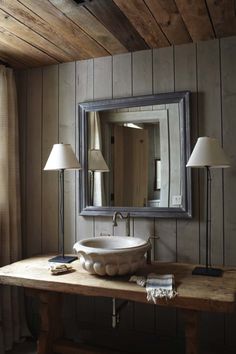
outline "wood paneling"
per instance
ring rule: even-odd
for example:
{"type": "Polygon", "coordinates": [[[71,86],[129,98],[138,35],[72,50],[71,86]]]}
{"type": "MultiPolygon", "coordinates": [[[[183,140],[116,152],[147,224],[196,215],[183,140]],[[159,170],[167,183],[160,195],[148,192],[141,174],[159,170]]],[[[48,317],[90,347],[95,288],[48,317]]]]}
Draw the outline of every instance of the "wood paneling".
{"type": "Polygon", "coordinates": [[[108,98],[112,98],[112,59],[109,57],[104,58],[98,59],[94,61],[94,100],[96,100],[108,98]]]}
{"type": "Polygon", "coordinates": [[[0,27],[0,38],[2,43],[7,45],[7,47],[11,48],[14,52],[16,55],[15,59],[19,58],[19,61],[25,63],[30,67],[31,66],[40,66],[42,62],[46,65],[52,64],[57,62],[58,61],[48,55],[43,51],[41,51],[33,46],[32,46],[20,38],[15,36],[9,31],[2,27],[0,27]]]}
{"type": "Polygon", "coordinates": [[[46,0],[40,0],[40,2],[33,2],[30,0],[21,0],[21,3],[34,12],[37,12],[38,16],[43,19],[52,26],[60,37],[65,39],[67,43],[71,45],[75,52],[78,59],[81,58],[95,57],[103,56],[108,54],[106,50],[102,47],[94,40],[84,32],[82,30],[66,17],[62,17],[60,11],[46,0]]]}
{"type": "MultiPolygon", "coordinates": [[[[147,51],[143,51],[137,52],[132,54],[132,89],[133,87],[132,94],[133,96],[142,95],[153,94],[152,71],[153,64],[152,51],[150,50],[147,51]]],[[[152,306],[144,306],[141,304],[134,303],[134,329],[137,330],[143,329],[146,327],[148,331],[154,331],[155,325],[155,312],[152,306]]],[[[143,218],[141,219],[134,218],[134,236],[141,237],[147,239],[155,234],[154,227],[154,218],[146,219],[143,218]]]]}
{"type": "Polygon", "coordinates": [[[210,0],[206,0],[206,1],[212,21],[216,35],[219,37],[229,36],[235,34],[236,27],[235,6],[235,1],[233,0],[224,0],[218,1],[210,0]]]}
{"type": "Polygon", "coordinates": [[[151,94],[153,90],[152,81],[152,51],[150,50],[148,51],[142,51],[136,52],[132,54],[132,92],[133,96],[144,95],[151,94]]]}
{"type": "Polygon", "coordinates": [[[186,26],[193,41],[206,40],[214,38],[214,33],[207,9],[206,4],[204,0],[193,1],[185,0],[175,0],[176,4],[186,26]]]}
{"type": "MultiPolygon", "coordinates": [[[[174,69],[175,75],[175,90],[186,90],[187,86],[192,93],[191,98],[191,135],[192,147],[195,143],[199,133],[198,112],[197,105],[198,101],[197,86],[197,60],[196,62],[197,49],[195,44],[185,45],[175,47],[175,65],[174,69]]],[[[197,169],[192,171],[192,184],[193,186],[192,191],[193,195],[192,199],[193,205],[193,218],[189,223],[189,220],[177,220],[177,240],[176,244],[177,254],[177,262],[190,262],[197,263],[200,259],[200,252],[199,248],[200,242],[199,208],[199,173],[197,169]]],[[[181,312],[177,312],[177,336],[184,336],[184,320],[181,312]]]]}
{"type": "MultiPolygon", "coordinates": [[[[80,157],[80,143],[78,134],[79,130],[78,103],[90,100],[93,100],[94,82],[93,71],[94,69],[93,60],[89,60],[81,61],[76,62],[76,108],[76,120],[75,124],[76,128],[75,134],[76,142],[75,140],[77,156],[80,157]]],[[[75,213],[76,223],[76,241],[77,241],[86,237],[94,237],[94,218],[87,218],[79,215],[79,195],[80,191],[78,178],[79,172],[75,181],[76,187],[75,213]]],[[[75,312],[77,317],[82,321],[87,322],[92,322],[94,319],[95,307],[94,300],[95,299],[81,296],[77,298],[77,304],[75,312]]]]}
{"type": "Polygon", "coordinates": [[[235,171],[236,166],[235,163],[236,155],[234,134],[235,130],[235,118],[236,102],[235,98],[236,88],[236,81],[235,83],[236,72],[234,63],[236,56],[236,40],[229,38],[221,41],[222,88],[222,108],[223,122],[222,129],[223,145],[225,150],[230,158],[231,166],[229,169],[224,170],[224,233],[225,233],[223,249],[224,255],[224,263],[231,266],[235,265],[235,255],[236,241],[235,236],[236,222],[234,208],[234,201],[236,194],[235,171]]]}
{"type": "Polygon", "coordinates": [[[86,33],[95,40],[112,55],[126,52],[127,50],[117,39],[104,25],[100,23],[98,19],[91,14],[85,7],[80,7],[72,0],[50,0],[50,2],[60,10],[64,14],[80,27],[86,33]]]}
{"type": "MultiPolygon", "coordinates": [[[[207,42],[198,43],[197,47],[198,49],[198,88],[199,92],[198,103],[199,127],[199,136],[211,136],[217,138],[221,143],[221,108],[220,75],[219,41],[205,41],[207,42]]],[[[211,252],[212,260],[213,264],[223,264],[223,255],[222,251],[223,247],[223,212],[222,179],[221,171],[213,169],[211,173],[212,177],[212,229],[211,252]]],[[[201,202],[201,212],[200,220],[203,221],[200,225],[201,230],[200,247],[200,253],[201,261],[205,262],[205,216],[204,212],[205,208],[205,173],[200,170],[200,188],[203,188],[201,195],[203,199],[201,202]]]]}
{"type": "Polygon", "coordinates": [[[131,96],[132,92],[131,68],[131,63],[132,57],[130,53],[129,54],[125,54],[113,56],[113,64],[112,62],[113,70],[113,98],[123,97],[127,97],[131,96]]]}
{"type": "MultiPolygon", "coordinates": [[[[236,104],[236,87],[234,78],[236,77],[235,63],[236,55],[236,43],[235,38],[229,38],[220,42],[221,46],[221,67],[222,111],[222,141],[223,147],[230,159],[231,165],[230,169],[225,169],[223,173],[223,192],[224,232],[223,257],[225,265],[235,266],[235,246],[236,248],[235,236],[236,222],[234,210],[234,196],[236,196],[235,171],[236,166],[235,163],[236,159],[235,146],[235,137],[234,133],[236,128],[235,116],[236,104]]],[[[236,347],[236,340],[234,332],[232,329],[235,328],[236,320],[236,315],[232,316],[226,316],[225,328],[226,338],[226,343],[231,347],[236,347]]]]}
{"type": "MultiPolygon", "coordinates": [[[[143,95],[152,94],[153,90],[152,83],[152,50],[146,51],[140,51],[132,54],[132,96],[143,95]]],[[[134,219],[134,235],[141,236],[141,232],[146,239],[150,236],[153,236],[153,219],[143,220],[142,230],[138,228],[139,223],[137,219],[134,219]]]]}
{"type": "Polygon", "coordinates": [[[201,40],[206,40],[236,34],[236,27],[235,4],[233,0],[200,0],[196,1],[182,0],[102,0],[86,1],[80,4],[73,0],[0,0],[0,20],[1,24],[0,37],[0,58],[15,68],[40,66],[52,63],[108,56],[129,51],[142,50],[150,48],[158,48],[201,40]]]}
{"type": "MultiPolygon", "coordinates": [[[[113,98],[122,97],[128,97],[132,95],[132,53],[117,55],[113,57],[112,66],[112,86],[113,98]]],[[[123,308],[121,315],[121,320],[119,326],[122,329],[126,331],[128,330],[132,330],[134,325],[133,321],[134,321],[134,303],[127,303],[129,304],[123,308]]],[[[117,235],[125,234],[125,222],[119,220],[117,227],[113,227],[112,234],[117,235]]],[[[131,235],[134,235],[133,218],[130,218],[130,231],[131,235]]],[[[119,301],[117,301],[117,305],[119,305],[119,301]]]]}
{"type": "MultiPolygon", "coordinates": [[[[13,0],[6,1],[0,1],[0,8],[17,20],[18,22],[23,23],[27,23],[27,27],[28,27],[32,30],[37,33],[42,37],[55,44],[55,46],[62,49],[69,56],[71,61],[73,59],[75,54],[79,53],[73,49],[69,43],[59,34],[55,31],[51,24],[46,22],[29,9],[22,4],[23,3],[13,1],[13,0]]],[[[45,48],[47,47],[45,44],[45,48]]]]}
{"type": "MultiPolygon", "coordinates": [[[[21,194],[21,224],[22,244],[25,245],[27,244],[26,219],[27,221],[26,208],[27,199],[26,188],[26,154],[27,150],[26,139],[26,135],[27,109],[27,101],[28,79],[28,71],[24,70],[16,71],[16,84],[18,99],[18,104],[19,126],[19,137],[20,137],[19,141],[20,165],[21,194]]],[[[26,251],[26,247],[22,247],[22,257],[27,257],[26,251]]]]}
{"type": "MultiPolygon", "coordinates": [[[[75,128],[76,126],[75,135],[76,141],[75,141],[77,156],[80,157],[80,143],[78,134],[79,130],[78,103],[93,100],[93,93],[94,89],[93,84],[93,71],[94,69],[93,64],[93,60],[86,60],[84,61],[78,61],[76,64],[76,117],[75,128]]],[[[87,235],[91,237],[94,236],[94,222],[93,218],[88,218],[80,216],[79,213],[79,184],[78,178],[76,179],[76,210],[75,214],[76,220],[76,241],[82,239],[87,235]]],[[[77,177],[78,177],[79,173],[77,171],[77,177]]]]}
{"type": "Polygon", "coordinates": [[[145,0],[146,5],[148,6],[155,19],[163,32],[170,43],[170,44],[176,44],[174,45],[190,42],[191,40],[189,33],[177,8],[174,0],[145,0]]]}
{"type": "MultiPolygon", "coordinates": [[[[59,124],[58,117],[58,90],[59,86],[58,75],[58,66],[56,65],[43,68],[43,87],[42,128],[42,168],[44,167],[51,151],[53,144],[58,143],[58,128],[59,124]]],[[[59,245],[58,235],[60,227],[58,213],[59,208],[58,191],[58,171],[43,171],[42,174],[42,249],[43,253],[55,251],[55,245],[59,245]]]]}
{"type": "Polygon", "coordinates": [[[149,46],[150,48],[163,47],[168,45],[169,43],[167,39],[163,33],[146,5],[143,1],[131,0],[128,1],[124,0],[114,0],[115,3],[122,11],[127,17],[142,37],[149,46]]]}
{"type": "MultiPolygon", "coordinates": [[[[175,47],[175,90],[178,91],[189,89],[192,93],[191,98],[191,135],[192,147],[196,143],[199,132],[198,126],[197,103],[198,102],[197,95],[197,77],[196,54],[196,47],[194,44],[175,47]]],[[[192,190],[193,194],[193,218],[190,222],[187,220],[177,220],[177,259],[181,262],[198,262],[200,258],[199,257],[199,184],[198,171],[194,170],[192,173],[192,183],[194,187],[192,190]]]]}
{"type": "Polygon", "coordinates": [[[113,2],[114,1],[101,0],[97,0],[94,2],[92,2],[86,5],[86,7],[94,16],[98,18],[105,27],[113,34],[114,34],[123,45],[126,48],[130,51],[139,50],[143,49],[148,48],[148,46],[132,25],[130,23],[127,18],[113,2]]]}
{"type": "MultiPolygon", "coordinates": [[[[174,92],[174,57],[173,48],[164,48],[153,51],[153,85],[154,93],[169,92],[174,92]]],[[[176,257],[176,222],[172,220],[170,222],[163,220],[160,221],[156,219],[155,224],[156,222],[155,228],[156,236],[161,237],[156,243],[156,254],[158,260],[164,260],[175,261],[176,257]]]]}
{"type": "MultiPolygon", "coordinates": [[[[75,78],[76,80],[75,71],[75,62],[59,65],[59,99],[58,103],[59,107],[59,142],[71,144],[73,151],[75,151],[75,125],[76,109],[75,78]]],[[[72,170],[65,171],[65,184],[64,182],[65,194],[65,252],[71,252],[73,246],[76,240],[75,229],[76,222],[75,213],[75,198],[76,194],[75,189],[75,180],[76,172],[72,170]]]]}
{"type": "MultiPolygon", "coordinates": [[[[41,183],[43,158],[54,133],[52,128],[56,122],[52,116],[57,115],[54,101],[59,93],[58,115],[60,119],[57,127],[59,136],[66,136],[75,145],[78,123],[77,104],[87,100],[184,90],[191,90],[191,122],[192,144],[196,142],[198,135],[208,134],[219,138],[231,160],[231,168],[224,171],[223,176],[220,170],[214,171],[213,179],[212,238],[212,259],[214,263],[225,263],[231,266],[236,266],[235,247],[235,220],[233,203],[235,191],[235,139],[234,135],[235,115],[235,74],[236,38],[229,38],[221,41],[216,41],[143,51],[131,54],[117,55],[112,58],[107,57],[64,65],[54,66],[47,71],[37,70],[28,70],[19,81],[20,88],[25,76],[24,88],[19,97],[21,104],[20,114],[22,123],[27,98],[26,125],[21,126],[22,140],[26,135],[26,145],[22,142],[25,153],[21,154],[25,168],[22,176],[25,180],[26,210],[24,230],[28,255],[41,251],[41,244],[45,244],[41,230],[43,226],[41,222],[42,209],[41,202],[41,193],[46,198],[44,190],[45,185],[41,183]],[[47,115],[52,125],[47,135],[41,123],[50,124],[45,122],[47,115]],[[50,104],[45,100],[50,86],[53,100],[50,104]],[[57,66],[59,74],[57,87],[57,66]]],[[[194,217],[190,220],[141,219],[135,218],[131,220],[131,233],[137,236],[147,237],[154,234],[160,237],[155,243],[154,255],[158,260],[169,261],[186,261],[193,262],[204,261],[205,248],[204,243],[204,189],[202,172],[198,178],[198,172],[193,170],[193,187],[194,217]]],[[[148,324],[148,331],[171,337],[182,335],[181,320],[178,313],[157,308],[157,312],[153,314],[151,308],[130,305],[124,313],[127,320],[127,327],[135,334],[146,331],[141,322],[148,324]],[[135,333],[134,328],[140,331],[135,333]]],[[[77,198],[79,190],[75,176],[68,182],[73,194],[73,203],[69,205],[71,216],[66,214],[66,222],[73,231],[68,233],[67,247],[70,248],[75,239],[94,236],[103,231],[119,234],[124,233],[125,223],[119,221],[119,226],[113,230],[111,218],[93,217],[84,218],[78,215],[77,198]],[[76,180],[76,191],[74,186],[76,180]]],[[[229,326],[236,319],[228,319],[224,330],[224,319],[220,316],[206,318],[204,315],[202,328],[213,328],[218,337],[217,342],[222,348],[224,340],[221,335],[226,329],[226,336],[228,343],[233,341],[229,326]]],[[[105,313],[101,324],[110,325],[108,314],[111,310],[109,301],[103,300],[97,302],[94,308],[92,298],[90,304],[83,300],[81,315],[83,320],[92,322],[99,305],[105,313]]],[[[57,247],[56,237],[50,247],[55,243],[55,251],[57,247]]],[[[76,139],[76,150],[79,151],[79,144],[76,139]]]]}
{"type": "Polygon", "coordinates": [[[25,65],[25,64],[19,62],[19,60],[15,58],[11,55],[11,49],[9,52],[9,47],[3,43],[1,43],[0,59],[2,64],[6,64],[14,68],[15,69],[22,69],[28,66],[25,65]]]}
{"type": "Polygon", "coordinates": [[[42,213],[41,195],[42,189],[41,181],[42,169],[41,140],[42,130],[42,69],[33,69],[28,71],[27,93],[27,102],[26,133],[26,159],[23,163],[26,169],[25,181],[26,189],[25,195],[26,199],[25,211],[26,213],[25,225],[26,237],[26,255],[29,256],[43,252],[42,251],[42,236],[41,232],[42,228],[42,221],[41,217],[42,213]]]}
{"type": "Polygon", "coordinates": [[[38,48],[44,53],[59,61],[66,61],[71,60],[71,57],[64,52],[58,47],[37,33],[33,31],[23,23],[18,21],[13,17],[8,15],[8,13],[0,9],[0,17],[1,27],[13,34],[17,33],[18,37],[22,39],[26,45],[27,43],[34,47],[38,48]]]}
{"type": "Polygon", "coordinates": [[[0,47],[3,52],[6,51],[10,57],[13,56],[13,63],[15,61],[19,62],[19,66],[31,67],[40,66],[42,62],[46,65],[52,64],[56,62],[56,60],[48,56],[48,55],[29,45],[24,41],[19,38],[14,36],[8,31],[0,27],[0,47]]]}
{"type": "Polygon", "coordinates": [[[153,89],[154,93],[173,92],[174,90],[174,73],[173,48],[163,48],[159,50],[153,50],[153,78],[152,76],[153,84],[153,89]]]}
{"type": "Polygon", "coordinates": [[[146,166],[148,159],[148,151],[147,146],[148,140],[147,131],[142,129],[138,130],[118,125],[114,125],[114,130],[114,201],[114,205],[118,207],[124,205],[129,206],[136,205],[142,207],[147,199],[147,174],[148,166],[146,166]]]}

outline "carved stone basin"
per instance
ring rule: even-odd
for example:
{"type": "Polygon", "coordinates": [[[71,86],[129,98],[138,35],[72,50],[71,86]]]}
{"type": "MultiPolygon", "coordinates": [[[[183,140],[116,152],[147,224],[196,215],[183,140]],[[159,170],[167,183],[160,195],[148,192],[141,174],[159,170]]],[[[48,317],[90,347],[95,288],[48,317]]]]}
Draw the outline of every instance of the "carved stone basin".
{"type": "Polygon", "coordinates": [[[84,239],[74,244],[74,248],[78,254],[82,267],[91,274],[96,274],[102,276],[107,275],[111,276],[122,275],[129,273],[133,273],[145,263],[145,254],[151,246],[150,242],[137,237],[117,236],[103,236],[99,237],[84,239]]]}

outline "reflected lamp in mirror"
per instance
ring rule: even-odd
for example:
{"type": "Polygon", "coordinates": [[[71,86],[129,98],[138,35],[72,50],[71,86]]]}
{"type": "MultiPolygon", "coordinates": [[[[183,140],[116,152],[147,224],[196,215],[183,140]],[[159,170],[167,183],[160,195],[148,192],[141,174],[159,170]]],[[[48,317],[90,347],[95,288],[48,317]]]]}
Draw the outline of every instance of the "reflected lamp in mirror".
{"type": "MultiPolygon", "coordinates": [[[[94,205],[94,197],[96,192],[95,187],[95,182],[96,177],[95,176],[95,172],[109,172],[109,169],[100,149],[89,149],[88,154],[88,168],[90,179],[90,205],[94,205]]],[[[98,178],[100,179],[101,176],[99,174],[98,178]]],[[[98,183],[101,182],[102,181],[98,181],[98,183]]],[[[101,190],[101,188],[98,189],[101,190]]]]}
{"type": "Polygon", "coordinates": [[[88,170],[90,171],[105,172],[109,172],[109,169],[100,149],[90,149],[88,152],[88,170]]]}
{"type": "Polygon", "coordinates": [[[154,186],[154,190],[158,190],[157,191],[161,189],[161,160],[159,159],[155,159],[155,175],[154,186]]]}
{"type": "Polygon", "coordinates": [[[186,166],[194,168],[205,168],[206,174],[206,194],[205,198],[206,202],[205,210],[206,214],[205,216],[206,228],[206,248],[205,252],[206,257],[205,262],[205,267],[196,267],[193,271],[194,275],[222,276],[222,270],[218,268],[212,268],[209,255],[210,252],[209,241],[211,238],[211,176],[210,169],[215,168],[225,168],[230,167],[229,161],[219,143],[217,139],[208,137],[199,137],[191,155],[188,162],[186,166]]]}
{"type": "Polygon", "coordinates": [[[60,192],[60,214],[61,236],[61,254],[49,260],[50,262],[65,263],[69,263],[78,258],[74,256],[66,256],[64,248],[64,170],[70,170],[81,169],[79,161],[74,153],[70,144],[64,144],[54,144],[46,164],[44,170],[59,170],[60,192]]]}

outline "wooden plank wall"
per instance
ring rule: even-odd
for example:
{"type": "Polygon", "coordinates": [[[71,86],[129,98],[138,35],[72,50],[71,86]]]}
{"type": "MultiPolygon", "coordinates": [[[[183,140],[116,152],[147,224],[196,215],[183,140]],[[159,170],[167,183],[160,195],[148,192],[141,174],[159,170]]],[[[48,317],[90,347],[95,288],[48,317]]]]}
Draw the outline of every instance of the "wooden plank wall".
{"type": "MultiPolygon", "coordinates": [[[[236,267],[235,237],[236,221],[233,203],[236,198],[235,167],[236,151],[235,140],[236,88],[236,37],[223,39],[125,54],[22,71],[17,72],[17,80],[19,96],[22,172],[21,170],[24,243],[25,255],[29,256],[42,252],[58,251],[58,180],[55,172],[44,172],[43,167],[53,143],[60,141],[70,143],[78,153],[78,103],[88,100],[186,90],[192,90],[191,105],[191,128],[193,145],[199,135],[215,136],[220,140],[231,159],[232,167],[222,172],[217,170],[213,172],[212,241],[212,262],[236,267]]],[[[161,238],[154,242],[154,254],[156,259],[164,261],[197,262],[204,260],[205,249],[204,234],[204,182],[202,173],[196,170],[193,173],[193,203],[194,217],[190,220],[169,220],[150,218],[132,218],[131,223],[131,233],[145,238],[156,235],[161,238]]],[[[66,238],[66,251],[70,252],[74,242],[80,239],[107,233],[123,234],[125,230],[125,224],[120,222],[118,227],[113,230],[110,217],[82,217],[78,215],[78,202],[79,188],[76,173],[68,172],[66,178],[66,218],[65,222],[66,238]]],[[[183,335],[181,314],[173,309],[169,310],[143,305],[133,304],[124,309],[122,328],[131,330],[135,333],[154,333],[174,337],[183,335]]],[[[235,345],[234,334],[231,328],[236,321],[234,316],[203,315],[203,332],[210,333],[216,347],[235,345]]],[[[111,304],[109,299],[80,299],[77,313],[80,319],[110,325],[111,304]]],[[[211,340],[203,334],[202,338],[206,346],[211,340]]]]}

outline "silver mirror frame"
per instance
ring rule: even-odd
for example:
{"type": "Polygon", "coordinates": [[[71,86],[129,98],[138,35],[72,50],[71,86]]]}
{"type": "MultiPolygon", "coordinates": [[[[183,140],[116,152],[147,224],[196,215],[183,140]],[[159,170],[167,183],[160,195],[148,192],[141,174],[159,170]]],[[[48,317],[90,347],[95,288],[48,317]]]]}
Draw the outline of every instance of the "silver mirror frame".
{"type": "Polygon", "coordinates": [[[192,198],[191,175],[191,169],[186,169],[186,164],[189,158],[191,152],[190,133],[190,91],[182,91],[180,92],[166,93],[160,94],[123,98],[102,100],[98,101],[84,102],[79,104],[79,116],[78,133],[79,141],[77,145],[78,149],[78,154],[82,169],[79,173],[79,211],[81,216],[110,216],[116,211],[129,212],[131,216],[138,217],[176,218],[188,218],[192,217],[192,198]],[[88,200],[89,196],[88,189],[88,146],[87,142],[88,130],[88,112],[95,111],[101,111],[131,107],[156,105],[161,104],[169,104],[172,103],[179,103],[180,121],[181,151],[181,179],[183,194],[183,204],[180,208],[158,207],[106,207],[88,206],[88,200]]]}

